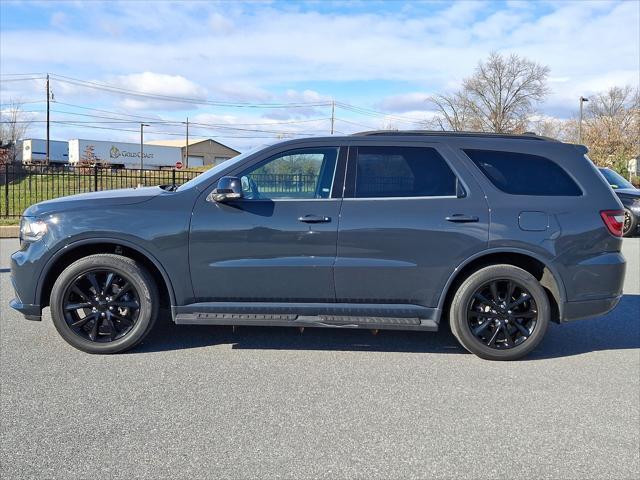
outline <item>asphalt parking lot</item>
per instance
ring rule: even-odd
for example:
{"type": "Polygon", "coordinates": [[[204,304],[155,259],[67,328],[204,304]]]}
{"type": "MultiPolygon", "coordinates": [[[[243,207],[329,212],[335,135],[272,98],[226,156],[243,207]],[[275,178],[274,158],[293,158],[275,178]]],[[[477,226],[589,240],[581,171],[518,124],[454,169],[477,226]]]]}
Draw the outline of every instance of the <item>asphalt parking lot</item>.
{"type": "Polygon", "coordinates": [[[17,247],[17,240],[0,240],[0,458],[1,478],[336,478],[491,478],[616,479],[639,478],[640,468],[640,238],[624,241],[624,253],[629,263],[623,301],[609,316],[560,326],[553,324],[540,348],[524,361],[505,363],[485,362],[462,350],[448,331],[439,333],[343,331],[316,329],[249,328],[174,326],[166,319],[141,346],[129,353],[113,356],[91,356],[71,348],[57,334],[46,311],[43,322],[27,322],[7,306],[12,297],[7,258],[17,247]]]}

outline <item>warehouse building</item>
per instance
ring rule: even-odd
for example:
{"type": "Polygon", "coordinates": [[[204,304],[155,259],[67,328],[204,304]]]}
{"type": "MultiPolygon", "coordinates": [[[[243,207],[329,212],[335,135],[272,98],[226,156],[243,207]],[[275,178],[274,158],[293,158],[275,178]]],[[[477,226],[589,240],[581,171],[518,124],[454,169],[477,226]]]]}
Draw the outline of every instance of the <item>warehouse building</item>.
{"type": "Polygon", "coordinates": [[[212,139],[189,139],[189,143],[188,160],[186,157],[186,139],[174,140],[163,140],[145,141],[146,144],[153,145],[179,147],[182,149],[182,156],[185,167],[192,166],[192,167],[204,165],[215,165],[235,156],[239,154],[240,152],[216,141],[212,139]]]}

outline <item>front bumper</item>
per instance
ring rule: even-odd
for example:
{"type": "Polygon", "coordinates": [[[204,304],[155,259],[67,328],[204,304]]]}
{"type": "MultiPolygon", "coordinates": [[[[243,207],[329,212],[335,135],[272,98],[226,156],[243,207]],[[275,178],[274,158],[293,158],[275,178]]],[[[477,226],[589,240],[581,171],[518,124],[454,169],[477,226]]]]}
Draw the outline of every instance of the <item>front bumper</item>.
{"type": "Polygon", "coordinates": [[[24,317],[28,320],[37,321],[41,321],[41,309],[40,305],[33,305],[21,303],[18,298],[14,298],[9,304],[11,308],[12,308],[23,314],[24,317]]]}

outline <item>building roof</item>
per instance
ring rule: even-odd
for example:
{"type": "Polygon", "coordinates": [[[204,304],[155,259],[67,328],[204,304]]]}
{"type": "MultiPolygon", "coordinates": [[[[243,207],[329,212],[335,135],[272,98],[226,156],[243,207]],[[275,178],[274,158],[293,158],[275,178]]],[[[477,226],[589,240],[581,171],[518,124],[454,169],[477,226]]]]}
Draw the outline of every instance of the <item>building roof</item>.
{"type": "MultiPolygon", "coordinates": [[[[186,146],[186,139],[177,139],[175,140],[156,140],[146,141],[145,143],[152,145],[180,147],[183,148],[186,146]]],[[[213,142],[224,147],[239,153],[241,153],[234,149],[215,140],[208,138],[189,138],[189,146],[199,144],[205,142],[213,142]]]]}

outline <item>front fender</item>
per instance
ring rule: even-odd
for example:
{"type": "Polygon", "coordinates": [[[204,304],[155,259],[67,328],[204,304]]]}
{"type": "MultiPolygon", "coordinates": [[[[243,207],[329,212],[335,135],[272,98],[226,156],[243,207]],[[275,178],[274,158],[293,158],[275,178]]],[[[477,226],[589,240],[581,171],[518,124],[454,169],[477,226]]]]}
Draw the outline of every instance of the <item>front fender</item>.
{"type": "Polygon", "coordinates": [[[36,287],[35,303],[42,306],[42,294],[47,278],[60,259],[78,249],[86,246],[95,245],[108,245],[125,247],[134,251],[148,259],[158,270],[161,274],[169,293],[171,305],[176,305],[176,294],[170,277],[163,265],[153,254],[138,244],[126,239],[110,236],[105,237],[93,237],[75,240],[64,245],[52,254],[47,261],[39,276],[36,287]]]}

